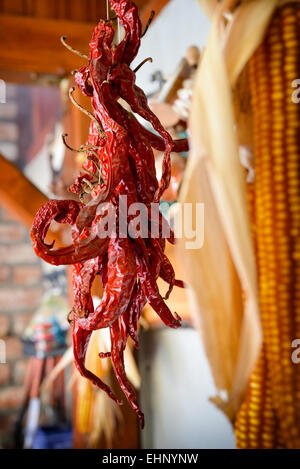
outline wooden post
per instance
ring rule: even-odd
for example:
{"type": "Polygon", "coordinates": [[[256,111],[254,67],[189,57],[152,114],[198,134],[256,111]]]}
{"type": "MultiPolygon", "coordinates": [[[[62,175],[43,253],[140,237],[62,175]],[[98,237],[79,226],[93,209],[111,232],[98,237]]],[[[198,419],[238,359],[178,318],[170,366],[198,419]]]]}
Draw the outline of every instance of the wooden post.
{"type": "MultiPolygon", "coordinates": [[[[8,161],[0,154],[0,203],[7,211],[13,215],[24,225],[29,229],[30,229],[36,213],[40,206],[47,202],[48,198],[26,178],[22,172],[10,162],[8,161]]],[[[62,239],[62,228],[58,231],[49,231],[49,236],[55,241],[58,246],[63,244],[62,239]]]]}

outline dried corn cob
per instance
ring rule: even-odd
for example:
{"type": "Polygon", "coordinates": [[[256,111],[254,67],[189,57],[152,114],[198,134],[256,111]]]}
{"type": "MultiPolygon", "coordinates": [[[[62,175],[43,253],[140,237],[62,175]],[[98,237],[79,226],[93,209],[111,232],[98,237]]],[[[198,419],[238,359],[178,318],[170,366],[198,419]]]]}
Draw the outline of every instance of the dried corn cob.
{"type": "Polygon", "coordinates": [[[254,125],[255,170],[256,175],[254,193],[254,224],[258,271],[260,308],[264,337],[264,348],[259,362],[251,378],[247,398],[241,409],[236,422],[237,447],[275,447],[300,448],[300,368],[291,361],[291,344],[293,339],[300,337],[300,184],[300,141],[299,137],[300,115],[300,106],[292,102],[292,82],[300,76],[299,43],[300,3],[289,3],[276,11],[263,42],[250,60],[250,80],[254,125]]]}
{"type": "Polygon", "coordinates": [[[265,347],[264,347],[254,371],[252,373],[246,398],[237,416],[236,423],[236,445],[238,449],[276,449],[282,447],[278,430],[278,424],[275,412],[273,407],[270,381],[267,362],[265,354],[265,347]]]}
{"type": "MultiPolygon", "coordinates": [[[[279,439],[277,433],[277,423],[275,413],[272,404],[269,374],[264,345],[255,369],[252,374],[249,383],[247,395],[243,404],[237,416],[236,423],[236,445],[238,449],[263,449],[280,448],[279,439]]],[[[248,207],[250,218],[251,234],[255,252],[257,258],[257,251],[256,222],[255,215],[256,211],[255,206],[256,199],[255,194],[255,185],[252,183],[247,183],[247,190],[248,207]]],[[[249,69],[251,80],[255,79],[255,70],[252,65],[249,69]]],[[[253,95],[256,89],[254,87],[253,95]]]]}

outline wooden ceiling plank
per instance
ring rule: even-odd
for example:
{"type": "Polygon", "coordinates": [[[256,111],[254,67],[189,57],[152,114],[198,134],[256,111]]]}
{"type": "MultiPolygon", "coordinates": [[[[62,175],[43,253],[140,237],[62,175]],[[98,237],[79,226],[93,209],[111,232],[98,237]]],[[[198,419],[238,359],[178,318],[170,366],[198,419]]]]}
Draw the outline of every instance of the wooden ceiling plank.
{"type": "Polygon", "coordinates": [[[31,11],[31,15],[35,17],[42,18],[51,18],[55,17],[55,11],[56,2],[53,0],[50,2],[47,0],[35,0],[33,3],[31,0],[32,6],[31,11]]]}
{"type": "MultiPolygon", "coordinates": [[[[86,53],[88,52],[88,45],[92,32],[99,17],[95,17],[95,23],[91,22],[87,23],[80,21],[58,20],[41,17],[37,18],[26,16],[17,16],[4,14],[0,16],[0,66],[2,71],[27,72],[31,72],[39,74],[67,74],[72,70],[85,64],[84,60],[70,52],[60,44],[60,35],[67,35],[70,42],[74,48],[86,53]]],[[[146,25],[152,10],[156,10],[156,18],[169,0],[152,0],[142,8],[141,17],[143,24],[146,25]]],[[[39,2],[37,6],[39,7],[37,13],[40,17],[50,13],[50,10],[44,10],[45,2],[39,2]]],[[[62,2],[60,6],[66,8],[66,4],[62,2]]],[[[63,17],[63,11],[60,11],[60,16],[63,17]]]]}
{"type": "Polygon", "coordinates": [[[71,16],[69,15],[68,14],[68,4],[70,8],[71,3],[69,0],[65,1],[67,0],[59,0],[58,7],[58,18],[61,19],[65,19],[69,17],[71,16]]]}
{"type": "Polygon", "coordinates": [[[25,15],[30,16],[34,16],[35,10],[38,6],[40,4],[41,0],[26,0],[25,5],[25,15]]]}
{"type": "Polygon", "coordinates": [[[83,8],[83,5],[82,0],[72,0],[72,6],[70,7],[69,16],[71,20],[79,21],[79,20],[83,21],[87,21],[88,19],[88,8],[83,8]]]}
{"type": "Polygon", "coordinates": [[[23,0],[3,0],[3,11],[8,14],[20,15],[24,14],[24,5],[23,0]]]}
{"type": "Polygon", "coordinates": [[[95,24],[61,20],[60,21],[41,18],[22,17],[9,15],[0,15],[0,65],[2,70],[11,71],[30,72],[52,74],[59,74],[68,73],[75,68],[85,65],[84,59],[73,54],[60,44],[60,35],[67,35],[70,43],[76,49],[86,53],[88,52],[88,44],[95,24]]]}

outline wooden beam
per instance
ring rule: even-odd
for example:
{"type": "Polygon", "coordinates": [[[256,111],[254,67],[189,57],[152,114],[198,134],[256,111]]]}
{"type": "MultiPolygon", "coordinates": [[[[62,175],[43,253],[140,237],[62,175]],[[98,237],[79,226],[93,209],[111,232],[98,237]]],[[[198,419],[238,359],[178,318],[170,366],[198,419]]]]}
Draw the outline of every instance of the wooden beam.
{"type": "MultiPolygon", "coordinates": [[[[41,86],[58,85],[62,77],[56,74],[37,74],[29,72],[18,71],[8,70],[4,70],[0,69],[0,78],[7,83],[19,84],[26,85],[36,85],[41,86]]],[[[1,50],[0,55],[1,57],[1,50]]]]}
{"type": "Polygon", "coordinates": [[[88,46],[95,24],[61,20],[53,20],[47,19],[5,15],[0,15],[0,66],[2,71],[27,72],[42,74],[52,74],[63,75],[68,73],[74,69],[86,64],[85,60],[66,49],[60,42],[60,37],[64,35],[68,36],[69,43],[76,49],[84,53],[88,53],[88,46]]]}
{"type": "MultiPolygon", "coordinates": [[[[41,205],[47,202],[48,198],[27,179],[22,172],[0,154],[0,205],[29,229],[30,229],[34,218],[37,211],[41,205]]],[[[56,241],[56,245],[62,245],[62,230],[52,232],[50,230],[49,236],[56,241]]]]}
{"type": "Polygon", "coordinates": [[[21,0],[0,0],[0,10],[1,14],[17,15],[21,16],[45,18],[61,20],[71,20],[83,22],[92,22],[97,19],[106,17],[106,0],[21,0]]]}
{"type": "MultiPolygon", "coordinates": [[[[85,64],[85,60],[67,50],[60,42],[60,36],[64,35],[68,36],[69,43],[76,49],[88,54],[88,45],[91,35],[96,23],[65,20],[58,20],[52,19],[0,14],[0,78],[2,78],[1,74],[8,76],[13,72],[14,82],[17,77],[16,72],[35,74],[47,74],[64,75],[77,68],[85,64]]],[[[141,19],[143,24],[146,25],[152,10],[156,11],[156,18],[169,0],[150,0],[141,10],[141,19]]],[[[25,74],[26,81],[31,80],[25,74]]]]}
{"type": "MultiPolygon", "coordinates": [[[[90,118],[73,105],[66,95],[66,103],[63,98],[63,113],[62,122],[64,133],[68,133],[67,141],[70,146],[77,149],[87,141],[88,134],[90,123],[90,118]]],[[[58,188],[52,187],[53,192],[63,198],[71,198],[72,194],[67,190],[74,182],[81,168],[83,161],[83,154],[75,153],[66,148],[64,162],[58,180],[58,188]]],[[[77,87],[76,88],[74,94],[74,98],[82,107],[92,112],[91,105],[91,100],[83,95],[77,87]]],[[[69,87],[72,87],[76,84],[71,76],[69,82],[69,87]]]]}
{"type": "Polygon", "coordinates": [[[154,20],[156,19],[163,9],[169,2],[171,0],[150,0],[141,10],[141,15],[140,13],[141,20],[143,25],[146,26],[152,11],[155,11],[155,15],[154,20]]]}

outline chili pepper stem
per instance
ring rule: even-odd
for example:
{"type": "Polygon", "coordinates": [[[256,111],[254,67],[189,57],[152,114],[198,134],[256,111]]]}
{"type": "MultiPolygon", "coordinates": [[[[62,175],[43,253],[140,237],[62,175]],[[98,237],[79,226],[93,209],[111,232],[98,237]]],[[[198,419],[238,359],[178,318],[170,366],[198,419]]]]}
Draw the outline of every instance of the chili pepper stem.
{"type": "Polygon", "coordinates": [[[153,10],[152,10],[146,26],[144,31],[141,37],[143,38],[146,34],[153,20],[155,15],[155,11],[153,10]]]}
{"type": "Polygon", "coordinates": [[[154,60],[150,57],[149,57],[145,59],[132,71],[135,73],[147,62],[148,62],[148,61],[152,63],[153,61],[154,60]]]}
{"type": "Polygon", "coordinates": [[[109,0],[106,0],[106,7],[107,17],[107,21],[111,20],[110,19],[110,11],[109,0]]]}
{"type": "Polygon", "coordinates": [[[94,186],[93,185],[90,181],[85,178],[81,179],[86,183],[91,190],[93,190],[94,186]]]}
{"type": "Polygon", "coordinates": [[[92,150],[100,150],[101,148],[102,147],[91,145],[81,145],[80,148],[81,151],[92,150]]]}
{"type": "Polygon", "coordinates": [[[69,50],[75,54],[87,60],[90,58],[85,54],[79,51],[75,49],[68,44],[66,42],[67,36],[61,36],[61,38],[60,39],[62,44],[69,50]]]}
{"type": "Polygon", "coordinates": [[[66,137],[69,135],[67,133],[63,133],[65,134],[62,134],[62,138],[63,142],[66,147],[67,148],[73,152],[81,153],[85,150],[82,149],[78,149],[80,150],[71,147],[66,141],[66,137]]]}
{"type": "Polygon", "coordinates": [[[103,139],[106,136],[103,129],[98,121],[92,113],[85,109],[74,99],[73,95],[72,95],[75,90],[74,86],[69,89],[69,97],[74,106],[78,108],[78,109],[89,117],[95,124],[99,133],[103,139]]]}

